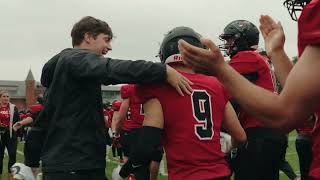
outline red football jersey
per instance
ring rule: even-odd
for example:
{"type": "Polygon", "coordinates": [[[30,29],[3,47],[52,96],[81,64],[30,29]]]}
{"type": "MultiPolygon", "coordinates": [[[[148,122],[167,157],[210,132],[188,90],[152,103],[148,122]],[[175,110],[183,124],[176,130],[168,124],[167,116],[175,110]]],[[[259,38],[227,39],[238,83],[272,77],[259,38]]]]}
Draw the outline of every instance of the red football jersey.
{"type": "Polygon", "coordinates": [[[112,105],[112,109],[115,111],[119,111],[119,110],[121,106],[122,102],[118,100],[117,100],[113,102],[112,105]]]}
{"type": "Polygon", "coordinates": [[[31,113],[38,113],[43,107],[44,106],[40,104],[37,104],[30,106],[30,109],[31,113]]]}
{"type": "Polygon", "coordinates": [[[194,90],[192,95],[180,96],[173,87],[167,84],[141,85],[137,85],[137,93],[141,101],[144,102],[148,99],[153,98],[157,98],[161,103],[164,115],[164,127],[163,144],[166,153],[168,166],[169,180],[205,180],[228,176],[232,174],[222,152],[220,142],[220,129],[227,100],[227,96],[223,87],[216,78],[199,74],[195,74],[181,73],[195,84],[191,86],[194,90]]]}
{"type": "MultiPolygon", "coordinates": [[[[24,114],[24,118],[31,117],[32,117],[32,113],[27,112],[29,113],[24,114]]],[[[21,118],[20,117],[20,119],[21,119],[21,118]]]]}
{"type": "Polygon", "coordinates": [[[9,127],[10,121],[10,113],[9,104],[8,106],[2,107],[0,107],[0,123],[2,127],[7,127],[5,128],[9,127]]]}
{"type": "Polygon", "coordinates": [[[107,124],[109,128],[109,124],[108,125],[109,119],[108,113],[109,115],[109,113],[107,109],[103,109],[104,118],[105,126],[107,126],[107,124]]]}
{"type": "Polygon", "coordinates": [[[298,45],[299,55],[300,57],[304,50],[307,45],[319,45],[320,43],[320,25],[319,27],[320,21],[320,12],[319,14],[320,6],[320,0],[313,0],[306,6],[305,6],[299,18],[298,23],[298,45]]]}
{"type": "MultiPolygon", "coordinates": [[[[117,100],[118,101],[114,101],[112,104],[112,111],[110,113],[112,119],[113,117],[114,111],[119,111],[122,103],[121,101],[117,100]]],[[[121,128],[123,131],[129,131],[128,124],[126,119],[121,128]]]]}
{"type": "Polygon", "coordinates": [[[108,126],[110,129],[112,124],[112,120],[113,110],[112,109],[108,109],[107,112],[108,121],[107,119],[108,126]]]}
{"type": "Polygon", "coordinates": [[[130,124],[130,129],[137,128],[141,128],[142,126],[144,117],[142,108],[142,104],[137,96],[136,91],[136,85],[132,84],[128,84],[130,85],[121,86],[124,88],[121,88],[121,98],[124,99],[128,99],[128,97],[130,102],[129,106],[129,110],[127,118],[127,120],[133,121],[130,124]]]}
{"type": "Polygon", "coordinates": [[[306,120],[299,125],[297,129],[296,127],[297,132],[300,134],[311,136],[314,128],[315,126],[315,124],[318,118],[317,114],[316,113],[312,115],[306,120]]]}
{"type": "MultiPolygon", "coordinates": [[[[299,18],[298,23],[298,41],[299,57],[302,54],[306,46],[311,45],[320,45],[320,0],[312,0],[309,4],[305,6],[299,18]]],[[[313,142],[313,159],[309,174],[312,178],[316,179],[320,179],[320,124],[318,118],[320,114],[320,109],[317,113],[314,131],[312,132],[313,142]]]]}
{"type": "Polygon", "coordinates": [[[25,114],[23,113],[19,113],[19,116],[21,120],[26,118],[25,114]]]}
{"type": "MultiPolygon", "coordinates": [[[[256,85],[273,92],[276,92],[274,77],[271,69],[268,63],[261,55],[256,52],[252,51],[241,51],[236,54],[236,55],[232,57],[230,61],[230,65],[238,72],[241,74],[247,74],[255,72],[259,73],[258,74],[258,78],[255,83],[256,85]]],[[[266,126],[260,121],[259,121],[254,117],[250,115],[246,111],[242,110],[241,110],[239,115],[242,117],[239,117],[239,118],[244,129],[249,128],[253,128],[262,127],[266,126]]]]}
{"type": "Polygon", "coordinates": [[[142,126],[143,121],[144,117],[142,111],[142,104],[136,94],[136,89],[134,84],[129,84],[121,87],[120,93],[122,99],[129,99],[129,110],[127,114],[127,120],[124,125],[128,130],[130,130],[136,128],[141,128],[142,126]]]}

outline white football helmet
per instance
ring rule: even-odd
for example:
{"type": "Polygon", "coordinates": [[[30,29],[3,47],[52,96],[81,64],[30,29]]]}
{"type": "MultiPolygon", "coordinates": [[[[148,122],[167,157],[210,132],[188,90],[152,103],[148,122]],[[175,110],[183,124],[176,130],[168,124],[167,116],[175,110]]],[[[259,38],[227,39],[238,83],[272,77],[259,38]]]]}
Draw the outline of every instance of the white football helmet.
{"type": "Polygon", "coordinates": [[[21,163],[16,163],[10,168],[11,174],[12,174],[14,179],[17,180],[36,180],[35,176],[34,176],[32,171],[31,168],[21,163]]]}

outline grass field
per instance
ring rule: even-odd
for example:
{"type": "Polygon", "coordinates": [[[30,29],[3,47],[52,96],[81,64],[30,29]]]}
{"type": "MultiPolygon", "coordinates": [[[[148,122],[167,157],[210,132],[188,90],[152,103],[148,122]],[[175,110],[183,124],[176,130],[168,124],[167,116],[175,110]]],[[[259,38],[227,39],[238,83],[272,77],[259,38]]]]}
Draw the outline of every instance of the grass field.
{"type": "MultiPolygon", "coordinates": [[[[292,132],[289,137],[289,146],[287,150],[286,158],[289,163],[290,163],[296,173],[299,175],[299,166],[297,154],[295,148],[295,141],[296,133],[294,132],[292,132]]],[[[112,171],[117,165],[116,163],[112,162],[107,162],[107,166],[106,171],[107,177],[111,180],[111,175],[112,171]]],[[[21,142],[18,146],[17,157],[17,162],[23,162],[24,157],[23,154],[23,145],[21,142]]],[[[3,175],[2,179],[5,180],[7,179],[7,166],[8,158],[6,155],[4,159],[3,175]]],[[[289,179],[284,173],[280,172],[280,180],[289,180],[289,179]]],[[[158,180],[167,180],[167,177],[165,176],[159,176],[158,180]]],[[[109,156],[110,157],[111,157],[110,153],[109,156]]]]}

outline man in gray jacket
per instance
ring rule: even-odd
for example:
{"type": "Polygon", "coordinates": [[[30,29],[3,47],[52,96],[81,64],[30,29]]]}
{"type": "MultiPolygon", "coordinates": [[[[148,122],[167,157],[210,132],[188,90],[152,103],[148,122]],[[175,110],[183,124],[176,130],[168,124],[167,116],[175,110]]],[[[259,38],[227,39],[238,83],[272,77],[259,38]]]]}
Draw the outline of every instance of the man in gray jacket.
{"type": "Polygon", "coordinates": [[[182,96],[184,92],[188,94],[192,91],[190,86],[191,82],[186,79],[176,71],[170,67],[159,63],[155,63],[144,61],[124,61],[102,57],[112,49],[110,44],[113,37],[113,33],[107,23],[101,20],[89,16],[83,18],[73,26],[71,33],[73,48],[65,49],[56,55],[46,63],[42,71],[41,82],[48,89],[45,98],[44,108],[37,119],[34,126],[28,135],[25,149],[26,165],[33,167],[39,167],[39,155],[41,152],[42,168],[44,179],[49,180],[75,179],[80,180],[103,180],[105,176],[106,138],[103,113],[101,90],[101,85],[126,83],[145,84],[166,81],[176,89],[182,96]]]}

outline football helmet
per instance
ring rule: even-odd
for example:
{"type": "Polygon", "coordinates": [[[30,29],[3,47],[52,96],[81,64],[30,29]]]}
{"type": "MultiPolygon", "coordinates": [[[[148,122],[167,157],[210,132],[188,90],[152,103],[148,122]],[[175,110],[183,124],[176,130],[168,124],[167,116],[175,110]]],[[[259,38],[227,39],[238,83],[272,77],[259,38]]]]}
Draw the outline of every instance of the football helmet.
{"type": "Polygon", "coordinates": [[[14,179],[19,180],[36,180],[35,176],[34,176],[31,168],[21,163],[16,163],[10,168],[11,174],[12,175],[14,179]]]}
{"type": "Polygon", "coordinates": [[[283,4],[288,10],[289,13],[291,17],[294,21],[298,21],[296,20],[298,19],[297,12],[301,12],[305,5],[309,3],[312,0],[285,0],[283,4]]]}
{"type": "Polygon", "coordinates": [[[181,56],[179,54],[178,43],[179,39],[182,39],[191,44],[198,47],[203,47],[203,46],[200,41],[200,39],[201,35],[193,30],[193,29],[188,27],[180,26],[181,27],[176,27],[168,32],[165,36],[160,46],[159,55],[161,62],[164,63],[181,62],[182,60],[181,56]]]}
{"type": "Polygon", "coordinates": [[[259,31],[257,27],[252,23],[246,20],[235,20],[230,23],[225,27],[223,32],[219,37],[220,40],[224,41],[224,44],[220,45],[219,46],[220,49],[226,52],[227,55],[233,57],[237,52],[241,51],[250,50],[256,50],[259,42],[259,31]]]}

